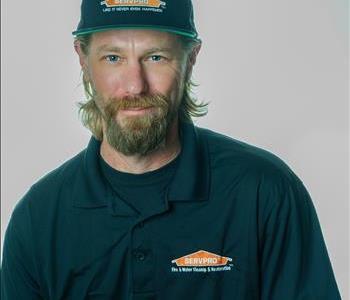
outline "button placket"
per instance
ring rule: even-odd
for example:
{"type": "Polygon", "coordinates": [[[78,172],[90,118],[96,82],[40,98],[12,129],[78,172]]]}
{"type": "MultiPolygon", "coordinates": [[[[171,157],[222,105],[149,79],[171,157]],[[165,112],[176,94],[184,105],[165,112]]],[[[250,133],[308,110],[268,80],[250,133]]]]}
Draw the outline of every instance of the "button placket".
{"type": "Polygon", "coordinates": [[[152,243],[148,237],[147,227],[142,219],[135,224],[132,231],[131,242],[131,255],[132,260],[131,264],[132,268],[133,292],[136,293],[142,293],[147,291],[151,291],[155,289],[154,282],[155,262],[155,258],[152,249],[152,243]]]}
{"type": "Polygon", "coordinates": [[[134,253],[134,257],[135,257],[137,261],[144,261],[146,258],[146,253],[144,251],[140,250],[135,250],[134,253]]]}

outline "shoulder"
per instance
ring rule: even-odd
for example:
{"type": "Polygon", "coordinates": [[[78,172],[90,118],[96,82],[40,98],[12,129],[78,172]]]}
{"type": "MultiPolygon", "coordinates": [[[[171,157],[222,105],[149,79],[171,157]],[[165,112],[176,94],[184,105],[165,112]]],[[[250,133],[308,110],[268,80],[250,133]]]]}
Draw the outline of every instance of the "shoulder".
{"type": "Polygon", "coordinates": [[[59,197],[62,187],[69,188],[83,162],[83,159],[86,149],[85,149],[80,152],[63,163],[54,169],[53,169],[41,177],[35,182],[30,187],[16,205],[11,217],[15,219],[17,215],[22,215],[35,212],[36,211],[42,211],[49,208],[51,206],[55,205],[55,202],[59,197]]]}
{"type": "Polygon", "coordinates": [[[50,171],[46,174],[33,183],[32,189],[38,192],[48,192],[51,190],[55,190],[55,188],[58,188],[63,184],[70,181],[74,177],[78,170],[82,166],[84,156],[86,152],[86,148],[71,158],[67,160],[62,164],[54,169],[50,171]]]}
{"type": "Polygon", "coordinates": [[[299,185],[303,183],[288,164],[275,154],[267,150],[214,131],[205,128],[195,127],[198,133],[206,142],[210,160],[210,166],[213,172],[223,174],[229,178],[239,177],[239,181],[244,181],[248,184],[254,184],[255,188],[258,186],[267,185],[270,189],[273,187],[283,193],[289,185],[299,185]]]}
{"type": "Polygon", "coordinates": [[[242,141],[238,140],[226,135],[204,128],[197,127],[198,134],[203,137],[207,144],[210,156],[214,164],[218,164],[224,162],[227,164],[254,169],[261,171],[282,172],[290,173],[292,171],[288,165],[283,160],[273,153],[267,150],[242,141]]]}
{"type": "Polygon", "coordinates": [[[223,186],[225,190],[235,191],[236,195],[240,195],[241,200],[248,203],[256,203],[259,207],[259,211],[264,215],[268,216],[270,211],[274,209],[287,214],[291,211],[308,212],[314,209],[310,195],[303,182],[295,172],[280,158],[269,151],[207,129],[197,128],[198,133],[206,140],[209,151],[211,175],[215,185],[223,186]]]}

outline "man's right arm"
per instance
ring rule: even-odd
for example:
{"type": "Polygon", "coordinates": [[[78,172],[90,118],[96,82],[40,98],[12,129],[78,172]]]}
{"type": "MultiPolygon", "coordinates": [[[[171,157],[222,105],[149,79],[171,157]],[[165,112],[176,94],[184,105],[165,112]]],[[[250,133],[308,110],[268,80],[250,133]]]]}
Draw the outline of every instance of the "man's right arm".
{"type": "Polygon", "coordinates": [[[40,292],[34,256],[32,234],[28,214],[23,204],[23,198],[13,212],[5,234],[3,249],[3,253],[1,273],[1,300],[16,300],[20,299],[27,300],[38,300],[44,298],[40,296],[40,292]]]}

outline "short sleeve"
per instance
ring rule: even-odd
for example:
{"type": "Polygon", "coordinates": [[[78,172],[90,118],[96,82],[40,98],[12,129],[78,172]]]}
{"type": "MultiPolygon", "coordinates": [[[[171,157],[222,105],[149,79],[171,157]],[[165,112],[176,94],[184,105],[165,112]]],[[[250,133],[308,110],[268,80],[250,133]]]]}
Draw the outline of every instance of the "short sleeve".
{"type": "Polygon", "coordinates": [[[17,299],[30,300],[44,299],[40,296],[39,290],[39,286],[36,274],[36,269],[34,255],[32,245],[32,237],[28,215],[25,208],[25,205],[26,195],[16,206],[11,216],[4,238],[3,253],[1,273],[1,300],[13,300],[17,299]]]}
{"type": "Polygon", "coordinates": [[[275,200],[273,205],[266,219],[262,246],[260,255],[261,259],[261,300],[341,300],[340,296],[316,212],[310,196],[300,179],[296,178],[294,182],[292,182],[285,186],[280,198],[275,200]]]}

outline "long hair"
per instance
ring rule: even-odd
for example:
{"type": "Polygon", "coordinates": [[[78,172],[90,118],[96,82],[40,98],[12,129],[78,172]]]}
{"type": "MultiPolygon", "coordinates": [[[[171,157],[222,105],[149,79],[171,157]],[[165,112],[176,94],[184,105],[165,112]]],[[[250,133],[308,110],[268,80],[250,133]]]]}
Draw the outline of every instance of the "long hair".
{"type": "MultiPolygon", "coordinates": [[[[86,101],[78,102],[79,114],[83,125],[91,131],[95,138],[101,141],[103,137],[102,116],[100,111],[95,102],[95,93],[89,81],[86,77],[83,70],[83,85],[86,98],[86,101]]],[[[206,115],[208,111],[208,103],[200,102],[194,97],[193,91],[193,87],[197,86],[190,78],[185,81],[184,91],[179,108],[179,119],[184,122],[191,122],[193,117],[201,117],[206,115]]],[[[89,45],[91,40],[92,34],[87,34],[83,35],[80,35],[75,38],[80,44],[83,54],[86,55],[89,53],[89,45]]],[[[190,53],[197,44],[199,42],[179,35],[182,46],[186,53],[190,53]]]]}

